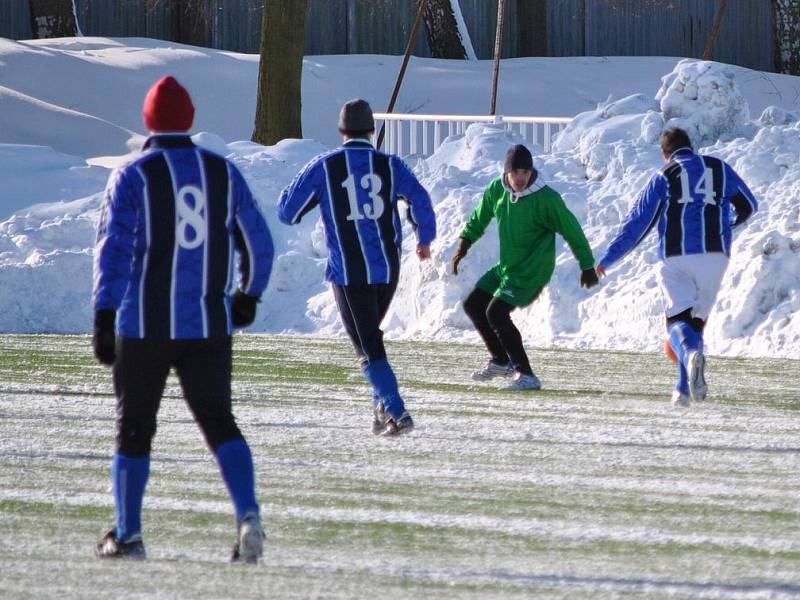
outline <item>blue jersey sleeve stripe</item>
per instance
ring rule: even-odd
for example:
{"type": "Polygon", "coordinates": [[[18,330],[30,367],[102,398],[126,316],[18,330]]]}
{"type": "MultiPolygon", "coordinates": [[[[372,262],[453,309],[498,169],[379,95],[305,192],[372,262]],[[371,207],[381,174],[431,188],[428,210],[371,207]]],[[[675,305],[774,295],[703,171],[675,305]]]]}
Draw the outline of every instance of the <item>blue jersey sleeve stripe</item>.
{"type": "MultiPolygon", "coordinates": [[[[177,330],[176,323],[176,306],[177,302],[176,295],[178,280],[178,267],[179,245],[175,239],[173,247],[170,282],[170,304],[169,313],[170,339],[176,339],[177,330]]],[[[174,224],[173,231],[174,232],[179,221],[177,210],[177,197],[176,180],[174,168],[166,151],[163,156],[165,162],[168,170],[172,193],[172,203],[174,224]]]]}
{"type": "Polygon", "coordinates": [[[405,198],[409,208],[409,215],[416,227],[418,242],[422,245],[429,245],[436,238],[436,226],[435,215],[433,211],[429,194],[412,173],[409,167],[399,158],[393,157],[398,167],[395,171],[397,178],[397,194],[405,198]]]}
{"type": "Polygon", "coordinates": [[[150,201],[150,196],[147,184],[147,178],[138,165],[136,170],[142,181],[142,196],[144,231],[144,242],[141,277],[138,286],[138,333],[139,337],[145,337],[145,291],[148,271],[150,251],[152,235],[151,230],[150,201]]]}
{"type": "Polygon", "coordinates": [[[291,220],[291,224],[296,224],[300,222],[302,218],[307,213],[314,208],[314,201],[316,197],[316,191],[311,191],[306,199],[300,206],[291,220]]]}
{"type": "Polygon", "coordinates": [[[281,192],[278,204],[278,217],[281,222],[288,225],[294,225],[300,222],[304,216],[319,204],[318,192],[323,174],[320,169],[320,165],[324,163],[324,158],[330,154],[322,154],[305,165],[289,184],[281,192]]]}
{"type": "Polygon", "coordinates": [[[639,245],[658,222],[662,212],[664,188],[665,182],[661,173],[655,175],[641,193],[621,227],[619,233],[609,246],[606,254],[600,262],[606,267],[610,267],[639,245]]]}
{"type": "Polygon", "coordinates": [[[749,205],[750,209],[750,215],[758,210],[758,203],[755,197],[751,191],[745,183],[737,176],[736,178],[738,186],[738,191],[746,200],[749,205]]]}
{"type": "Polygon", "coordinates": [[[245,292],[253,296],[260,296],[267,287],[271,273],[274,250],[270,231],[259,207],[242,176],[232,165],[231,168],[233,174],[232,181],[235,188],[234,199],[236,203],[235,209],[237,228],[240,232],[240,241],[244,247],[243,258],[246,254],[249,265],[249,272],[245,279],[246,283],[245,292]]]}
{"type": "Polygon", "coordinates": [[[743,194],[741,190],[738,190],[734,196],[730,200],[736,212],[736,218],[732,226],[734,227],[738,227],[748,220],[753,213],[752,204],[748,198],[743,194]]]}
{"type": "Polygon", "coordinates": [[[735,213],[735,218],[730,226],[734,229],[745,223],[758,209],[758,204],[754,196],[748,187],[733,169],[729,165],[725,164],[725,171],[731,186],[730,197],[730,203],[735,213]]]}

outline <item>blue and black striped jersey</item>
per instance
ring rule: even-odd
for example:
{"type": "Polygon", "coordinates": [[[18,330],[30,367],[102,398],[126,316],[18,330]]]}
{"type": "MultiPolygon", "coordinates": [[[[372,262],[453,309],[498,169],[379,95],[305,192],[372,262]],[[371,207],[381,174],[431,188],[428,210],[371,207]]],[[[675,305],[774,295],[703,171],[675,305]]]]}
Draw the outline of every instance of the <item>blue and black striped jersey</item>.
{"type": "Polygon", "coordinates": [[[697,154],[689,148],[681,148],[672,153],[669,163],[653,176],[640,195],[600,263],[608,268],[637,246],[653,227],[657,226],[659,238],[659,255],[662,259],[671,256],[708,253],[723,253],[730,256],[733,228],[742,224],[757,210],[758,204],[753,194],[730,165],[717,158],[697,154]]]}
{"type": "Polygon", "coordinates": [[[339,285],[363,285],[385,283],[398,280],[402,231],[398,208],[398,199],[405,200],[409,206],[408,216],[416,230],[420,245],[429,245],[436,236],[435,218],[429,195],[400,158],[377,151],[366,139],[351,139],[339,148],[312,160],[281,193],[278,210],[279,219],[286,224],[296,224],[308,212],[319,204],[325,229],[329,255],[325,278],[339,285]]]}
{"type": "Polygon", "coordinates": [[[234,248],[240,253],[241,290],[250,295],[260,296],[267,285],[272,266],[273,248],[270,233],[245,181],[234,165],[222,157],[194,145],[189,135],[161,134],[148,139],[141,157],[115,171],[109,179],[98,226],[94,260],[94,309],[117,309],[117,330],[121,335],[134,338],[193,339],[230,335],[232,330],[230,299],[234,273],[234,248]]]}

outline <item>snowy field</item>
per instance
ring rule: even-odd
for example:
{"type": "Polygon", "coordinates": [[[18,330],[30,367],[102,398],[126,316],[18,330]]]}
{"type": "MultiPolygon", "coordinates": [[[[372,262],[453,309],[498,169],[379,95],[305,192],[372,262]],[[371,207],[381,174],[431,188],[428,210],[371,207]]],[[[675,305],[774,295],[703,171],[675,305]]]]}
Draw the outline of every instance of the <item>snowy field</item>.
{"type": "Polygon", "coordinates": [[[531,359],[546,388],[534,394],[507,393],[490,384],[461,383],[484,355],[475,344],[392,342],[388,349],[419,427],[407,437],[388,441],[371,436],[368,390],[352,360],[350,344],[334,337],[236,336],[235,412],[253,449],[267,535],[265,559],[258,567],[226,563],[233,539],[232,510],[215,466],[172,380],[163,403],[143,521],[149,561],[133,564],[101,562],[92,556],[93,544],[113,521],[108,472],[113,444],[114,408],[109,371],[94,364],[87,337],[2,336],[0,350],[0,597],[409,598],[800,598],[800,423],[797,418],[798,362],[776,359],[712,359],[709,365],[710,401],[686,411],[673,409],[667,400],[674,369],[662,356],[565,350],[533,350],[531,359]]]}
{"type": "MultiPolygon", "coordinates": [[[[275,271],[254,332],[342,335],[332,296],[322,281],[326,252],[316,212],[294,229],[278,224],[275,207],[279,192],[311,157],[337,143],[335,121],[341,103],[360,94],[378,109],[385,107],[402,57],[357,55],[305,57],[303,73],[303,140],[286,140],[270,148],[249,143],[255,108],[258,57],[144,39],[74,38],[0,43],[0,254],[0,333],[85,333],[91,328],[91,268],[95,226],[102,189],[111,169],[142,143],[141,101],[148,86],[167,72],[187,85],[196,103],[195,141],[233,159],[252,187],[276,239],[275,271]]],[[[599,260],[640,189],[661,163],[657,135],[667,125],[686,127],[699,147],[730,162],[749,184],[760,201],[760,210],[735,240],[730,268],[706,333],[707,349],[715,355],[800,358],[800,78],[753,71],[740,67],[663,57],[514,58],[501,63],[498,111],[506,115],[554,115],[576,117],[550,155],[533,148],[541,178],[560,191],[584,228],[599,260]]],[[[407,230],[401,286],[384,326],[389,338],[476,342],[477,338],[460,305],[476,280],[498,258],[495,229],[471,249],[457,278],[449,274],[448,263],[464,223],[488,182],[499,173],[504,152],[516,139],[490,126],[475,126],[462,135],[451,136],[434,157],[408,160],[432,196],[439,227],[432,260],[420,267],[407,230]]],[[[578,288],[578,264],[561,244],[553,282],[534,305],[514,314],[527,343],[540,346],[656,352],[664,336],[663,313],[655,278],[655,235],[616,267],[602,285],[588,291],[578,288]]],[[[397,112],[484,114],[488,107],[491,61],[453,61],[413,58],[397,105],[397,112]]]]}
{"type": "MultiPolygon", "coordinates": [[[[486,358],[460,304],[480,274],[498,259],[495,229],[473,247],[454,278],[447,269],[459,232],[515,138],[490,126],[475,126],[447,141],[430,159],[407,158],[432,197],[440,233],[430,262],[417,263],[409,230],[397,297],[384,323],[391,357],[418,427],[409,437],[383,441],[370,435],[369,392],[345,341],[331,294],[322,281],[326,254],[320,224],[310,215],[295,229],[278,224],[275,207],[279,192],[311,157],[336,144],[335,123],[340,104],[356,95],[384,108],[402,58],[381,56],[306,57],[303,72],[303,140],[287,140],[268,148],[251,143],[259,57],[143,39],[80,38],[16,42],[0,39],[0,500],[0,598],[78,597],[471,598],[800,598],[800,405],[800,78],[669,57],[530,58],[502,61],[498,110],[502,114],[576,117],[549,155],[533,147],[540,176],[560,192],[583,226],[599,259],[642,185],[661,163],[656,137],[666,125],[686,127],[704,151],[729,161],[755,191],[761,210],[735,240],[733,259],[708,331],[710,402],[678,411],[668,404],[676,369],[660,355],[663,328],[652,240],[630,255],[596,289],[581,290],[575,260],[561,244],[552,284],[535,304],[514,314],[545,390],[515,395],[467,377],[486,358]],[[266,559],[255,569],[226,563],[235,534],[231,508],[216,468],[172,380],[163,403],[143,521],[149,561],[134,566],[96,561],[92,545],[112,524],[109,464],[114,445],[114,406],[109,371],[95,364],[86,336],[11,335],[7,333],[87,333],[91,325],[92,251],[101,192],[111,169],[127,160],[142,144],[141,101],[149,85],[168,72],[187,85],[197,105],[194,140],[234,160],[253,189],[275,238],[276,266],[253,330],[267,335],[237,335],[234,392],[238,419],[253,448],[267,532],[266,559]]],[[[491,62],[412,59],[397,109],[401,113],[484,114],[487,109],[491,62]]]]}

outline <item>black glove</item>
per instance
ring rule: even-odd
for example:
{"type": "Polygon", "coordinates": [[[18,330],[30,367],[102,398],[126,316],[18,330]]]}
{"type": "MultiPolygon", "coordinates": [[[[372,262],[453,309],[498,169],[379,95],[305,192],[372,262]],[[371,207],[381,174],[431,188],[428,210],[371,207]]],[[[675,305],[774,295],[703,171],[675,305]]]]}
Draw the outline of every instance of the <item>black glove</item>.
{"type": "Polygon", "coordinates": [[[232,296],[232,321],[234,326],[239,328],[249,326],[254,321],[256,314],[256,306],[259,301],[259,297],[252,296],[248,295],[238,289],[232,296]]]}
{"type": "Polygon", "coordinates": [[[580,278],[580,283],[581,287],[591,288],[596,285],[597,285],[599,281],[598,276],[594,268],[590,268],[581,271],[580,278]]]}
{"type": "Polygon", "coordinates": [[[116,311],[108,309],[100,309],[95,312],[94,331],[92,342],[95,356],[100,363],[106,365],[113,365],[116,357],[115,350],[115,329],[116,311]]]}
{"type": "Polygon", "coordinates": [[[451,259],[452,273],[457,276],[458,273],[458,265],[467,253],[472,244],[471,240],[461,237],[459,243],[459,245],[451,259]]]}

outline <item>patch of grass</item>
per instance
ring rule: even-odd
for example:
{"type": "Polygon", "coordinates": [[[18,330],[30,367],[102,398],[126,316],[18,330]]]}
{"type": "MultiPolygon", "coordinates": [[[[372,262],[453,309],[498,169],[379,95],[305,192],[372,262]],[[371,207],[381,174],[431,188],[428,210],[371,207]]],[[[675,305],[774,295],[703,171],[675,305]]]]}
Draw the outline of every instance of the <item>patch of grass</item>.
{"type": "MultiPolygon", "coordinates": [[[[23,516],[27,519],[39,518],[37,520],[51,519],[55,517],[63,519],[97,520],[101,518],[107,518],[109,511],[108,507],[97,507],[89,505],[77,505],[58,503],[50,503],[38,501],[33,501],[0,499],[0,513],[23,516]]],[[[7,523],[8,527],[19,526],[29,526],[19,521],[12,520],[7,523]]]]}

